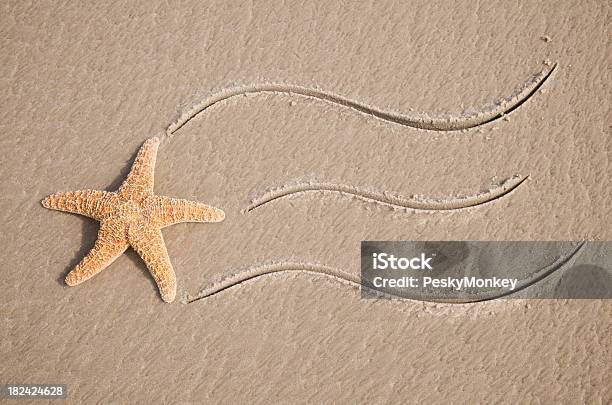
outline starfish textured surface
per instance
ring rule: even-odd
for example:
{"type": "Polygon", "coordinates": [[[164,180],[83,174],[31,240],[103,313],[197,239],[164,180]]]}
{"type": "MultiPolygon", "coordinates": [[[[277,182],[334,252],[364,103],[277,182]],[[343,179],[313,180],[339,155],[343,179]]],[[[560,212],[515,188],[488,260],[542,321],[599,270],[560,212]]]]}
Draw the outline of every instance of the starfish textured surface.
{"type": "Polygon", "coordinates": [[[71,286],[79,284],[91,278],[107,267],[130,246],[136,251],[143,260],[158,286],[162,299],[167,302],[172,302],[176,296],[176,277],[165,246],[161,229],[170,225],[183,222],[221,222],[225,216],[223,210],[200,203],[186,200],[154,195],[154,171],[159,142],[159,138],[150,138],[141,147],[129,174],[118,190],[114,192],[91,190],[68,192],[60,192],[49,196],[41,202],[45,208],[80,214],[94,219],[100,222],[100,227],[94,247],[65,278],[66,283],[71,286]]]}

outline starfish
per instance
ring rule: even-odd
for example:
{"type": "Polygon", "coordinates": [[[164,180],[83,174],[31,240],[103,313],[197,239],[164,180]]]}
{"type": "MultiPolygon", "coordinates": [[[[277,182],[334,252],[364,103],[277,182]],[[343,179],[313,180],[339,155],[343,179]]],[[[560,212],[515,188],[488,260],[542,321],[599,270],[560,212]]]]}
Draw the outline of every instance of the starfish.
{"type": "Polygon", "coordinates": [[[153,195],[154,177],[154,170],[159,143],[159,138],[150,138],[142,145],[127,177],[116,192],[92,190],[85,190],[70,192],[60,192],[49,196],[41,202],[45,208],[79,214],[92,218],[100,222],[100,227],[95,245],[76,267],[66,276],[65,281],[69,286],[75,286],[93,277],[107,267],[131,246],[143,260],[158,286],[162,299],[170,304],[176,297],[176,276],[169,258],[162,234],[161,229],[167,226],[183,222],[220,222],[226,217],[222,210],[197,202],[157,195],[153,195]]]}

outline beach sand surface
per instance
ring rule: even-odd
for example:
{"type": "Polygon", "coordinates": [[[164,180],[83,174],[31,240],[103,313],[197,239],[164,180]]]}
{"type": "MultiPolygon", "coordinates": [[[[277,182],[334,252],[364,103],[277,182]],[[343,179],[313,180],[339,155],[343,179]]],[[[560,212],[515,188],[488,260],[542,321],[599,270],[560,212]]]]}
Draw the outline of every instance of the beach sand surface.
{"type": "Polygon", "coordinates": [[[610,403],[612,303],[598,300],[498,300],[466,305],[362,299],[356,288],[326,276],[294,271],[262,276],[188,305],[186,300],[234,273],[262,265],[296,263],[330,266],[358,277],[361,240],[608,240],[612,238],[610,6],[606,1],[563,2],[313,2],[303,3],[192,1],[174,5],[158,1],[68,3],[11,1],[0,6],[0,40],[3,56],[0,79],[1,222],[0,383],[67,383],[69,403],[610,403]],[[41,199],[54,192],[87,189],[114,190],[122,183],[142,142],[153,135],[162,138],[156,168],[155,193],[203,202],[225,210],[226,220],[217,224],[179,224],[162,231],[178,280],[178,300],[165,304],[141,259],[131,249],[96,277],[76,287],[67,287],[62,280],[94,244],[99,224],[91,219],[43,209],[41,199]],[[555,69],[538,89],[508,115],[474,128],[449,132],[411,128],[318,96],[286,90],[238,95],[212,105],[170,135],[168,127],[211,96],[230,89],[273,83],[331,93],[380,110],[422,118],[446,116],[457,120],[496,108],[496,103],[516,95],[535,75],[555,69]],[[479,195],[515,176],[527,179],[511,192],[472,207],[450,211],[406,209],[364,200],[345,189],[423,200],[455,201],[458,197],[479,195]],[[274,190],[323,183],[346,191],[302,191],[248,209],[274,190]]]}

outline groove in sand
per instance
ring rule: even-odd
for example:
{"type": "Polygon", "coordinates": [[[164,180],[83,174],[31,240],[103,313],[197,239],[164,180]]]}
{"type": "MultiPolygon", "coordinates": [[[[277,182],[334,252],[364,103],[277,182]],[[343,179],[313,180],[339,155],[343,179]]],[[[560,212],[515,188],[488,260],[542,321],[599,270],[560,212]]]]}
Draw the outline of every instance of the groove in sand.
{"type": "MultiPolygon", "coordinates": [[[[271,274],[285,272],[293,272],[321,274],[349,285],[354,288],[363,288],[381,297],[407,299],[407,298],[372,289],[362,284],[360,278],[357,276],[329,266],[303,262],[279,262],[281,263],[256,265],[227,278],[222,281],[202,290],[194,297],[187,297],[186,304],[190,304],[209,297],[231,288],[238,286],[247,281],[271,274]]],[[[586,243],[582,242],[568,254],[559,258],[552,263],[539,269],[532,273],[534,276],[519,283],[515,290],[502,293],[491,292],[483,294],[470,300],[434,300],[430,302],[455,303],[463,303],[487,301],[511,295],[540,282],[562,268],[575,257],[586,243]]]]}
{"type": "Polygon", "coordinates": [[[191,303],[204,298],[209,297],[222,291],[245,282],[251,279],[257,278],[269,274],[283,272],[291,272],[289,271],[322,274],[349,284],[355,287],[359,287],[361,285],[359,277],[353,275],[332,267],[310,263],[296,262],[282,262],[282,263],[258,265],[245,270],[225,279],[220,282],[200,291],[196,297],[188,298],[187,303],[191,303]]]}
{"type": "Polygon", "coordinates": [[[549,77],[556,68],[556,63],[543,70],[527,81],[509,96],[498,101],[493,108],[483,109],[477,113],[460,116],[443,116],[431,117],[425,114],[408,114],[390,111],[323,90],[290,84],[266,83],[241,86],[223,89],[195,105],[183,114],[166,129],[166,135],[170,136],[196,116],[218,103],[234,97],[250,94],[265,93],[273,93],[296,94],[329,102],[333,104],[344,106],[389,122],[408,127],[437,131],[455,131],[473,128],[494,121],[512,112],[533,96],[549,77]]]}
{"type": "Polygon", "coordinates": [[[484,192],[471,196],[434,199],[428,199],[420,197],[407,197],[387,193],[372,191],[349,185],[332,183],[303,183],[282,186],[266,193],[252,202],[242,213],[246,213],[278,199],[296,194],[308,192],[332,192],[354,196],[364,201],[383,205],[396,209],[408,209],[438,211],[455,210],[482,205],[498,199],[508,194],[514,190],[526,180],[528,176],[521,177],[517,175],[508,179],[484,192]]]}

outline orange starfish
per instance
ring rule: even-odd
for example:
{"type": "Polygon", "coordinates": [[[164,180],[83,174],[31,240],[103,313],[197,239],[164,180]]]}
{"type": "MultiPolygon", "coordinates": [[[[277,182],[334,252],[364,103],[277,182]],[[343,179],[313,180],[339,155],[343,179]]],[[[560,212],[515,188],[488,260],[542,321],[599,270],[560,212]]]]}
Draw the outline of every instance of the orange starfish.
{"type": "Polygon", "coordinates": [[[182,222],[220,222],[226,217],[222,210],[196,202],[155,195],[153,194],[154,178],[154,170],[159,143],[159,138],[151,138],[144,143],[138,154],[127,178],[116,192],[89,190],[56,193],[43,200],[42,205],[46,208],[80,214],[94,219],[100,222],[100,227],[94,247],[76,267],[65,278],[66,283],[72,287],[89,279],[107,267],[130,246],[137,252],[144,261],[158,286],[162,299],[167,302],[172,302],[176,295],[176,277],[167,252],[161,231],[163,227],[182,222]]]}

